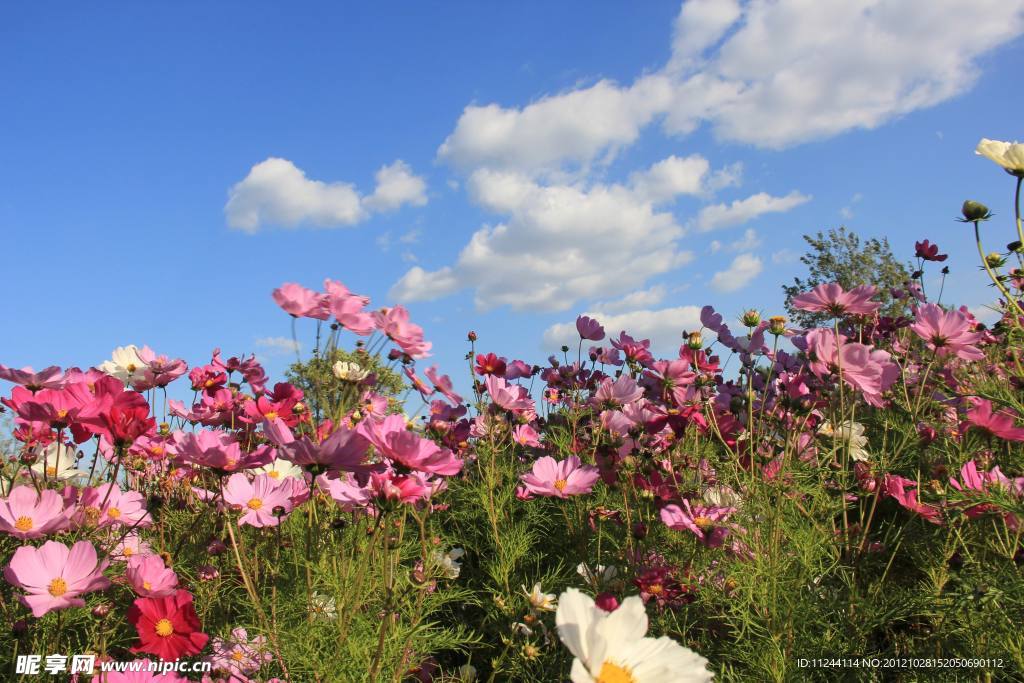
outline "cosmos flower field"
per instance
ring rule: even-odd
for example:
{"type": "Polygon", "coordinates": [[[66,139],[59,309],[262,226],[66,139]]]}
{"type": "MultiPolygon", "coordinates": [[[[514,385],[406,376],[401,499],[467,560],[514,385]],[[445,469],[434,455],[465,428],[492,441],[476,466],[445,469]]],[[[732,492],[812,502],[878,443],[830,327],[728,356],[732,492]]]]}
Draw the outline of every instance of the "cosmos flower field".
{"type": "Polygon", "coordinates": [[[76,681],[332,682],[343,681],[553,681],[633,683],[722,680],[1012,680],[1024,677],[1024,527],[1024,323],[1020,201],[1024,145],[983,140],[977,150],[1003,168],[1017,188],[1015,211],[996,217],[977,201],[964,203],[962,241],[945,249],[979,249],[979,276],[991,282],[993,319],[985,326],[948,291],[931,299],[920,284],[947,256],[923,235],[913,255],[920,271],[897,292],[898,313],[882,314],[876,284],[821,284],[793,298],[794,309],[819,315],[820,326],[802,330],[774,312],[702,310],[700,329],[681,330],[678,354],[656,358],[650,342],[581,315],[577,320],[578,344],[557,349],[544,361],[505,357],[498,342],[467,333],[465,366],[444,369],[430,362],[431,344],[403,306],[382,306],[329,278],[319,292],[290,282],[272,292],[284,325],[316,332],[317,347],[284,377],[269,377],[257,359],[215,351],[197,362],[126,344],[96,367],[0,368],[11,431],[0,480],[0,563],[3,567],[0,650],[8,654],[4,680],[36,680],[14,668],[18,655],[89,654],[97,661],[208,662],[208,672],[62,673],[76,681]],[[829,660],[873,657],[874,668],[834,670],[829,660]]]}

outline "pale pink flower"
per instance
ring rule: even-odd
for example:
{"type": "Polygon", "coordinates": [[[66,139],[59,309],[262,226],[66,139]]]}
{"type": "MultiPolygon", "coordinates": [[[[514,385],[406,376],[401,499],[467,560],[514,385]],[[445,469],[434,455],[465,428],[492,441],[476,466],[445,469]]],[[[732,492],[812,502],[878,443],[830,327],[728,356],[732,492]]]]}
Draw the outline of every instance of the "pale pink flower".
{"type": "Polygon", "coordinates": [[[322,466],[331,470],[366,471],[370,467],[364,463],[369,443],[358,431],[340,427],[334,431],[322,441],[318,443],[303,434],[296,438],[293,432],[280,418],[264,421],[263,426],[267,438],[278,447],[278,457],[303,467],[322,466]]]}
{"type": "Polygon", "coordinates": [[[273,299],[283,310],[294,317],[307,317],[325,320],[329,317],[330,313],[326,296],[295,283],[286,283],[272,292],[273,299]]]}
{"type": "Polygon", "coordinates": [[[125,573],[125,577],[132,588],[138,595],[148,597],[166,597],[174,594],[178,586],[178,577],[173,570],[165,566],[164,560],[158,555],[137,555],[128,559],[125,573]]]}
{"type": "Polygon", "coordinates": [[[360,336],[370,335],[376,328],[376,322],[373,315],[363,310],[365,306],[369,304],[369,297],[353,294],[341,282],[325,279],[324,283],[329,310],[343,327],[360,336]]]}
{"type": "Polygon", "coordinates": [[[515,427],[512,432],[513,440],[520,445],[538,448],[542,447],[539,437],[539,433],[531,426],[527,424],[522,424],[515,427]]]}
{"type": "Polygon", "coordinates": [[[535,461],[531,472],[524,474],[520,477],[525,486],[526,492],[536,495],[563,498],[575,495],[590,493],[594,485],[600,477],[597,467],[582,464],[580,459],[574,455],[560,462],[549,456],[545,456],[535,461]]]}
{"type": "Polygon", "coordinates": [[[22,386],[32,392],[42,389],[59,389],[63,387],[65,382],[64,372],[57,366],[50,366],[36,373],[31,366],[16,369],[0,364],[0,378],[22,386]]]}
{"type": "Polygon", "coordinates": [[[910,326],[913,331],[926,342],[928,347],[936,352],[938,356],[954,355],[965,360],[980,360],[984,358],[984,353],[974,345],[984,339],[983,333],[971,331],[972,323],[961,311],[945,311],[940,306],[928,303],[917,307],[915,323],[910,326]]]}
{"type": "Polygon", "coordinates": [[[526,388],[516,384],[510,383],[498,376],[489,374],[485,378],[484,383],[488,394],[494,403],[502,408],[520,414],[528,414],[535,411],[535,405],[526,388]]]}
{"type": "Polygon", "coordinates": [[[45,489],[38,493],[33,486],[23,485],[14,488],[7,498],[0,498],[0,530],[22,539],[30,539],[39,538],[51,533],[65,529],[69,524],[69,519],[65,509],[63,496],[54,491],[45,489]]]}
{"type": "Polygon", "coordinates": [[[82,490],[78,502],[78,508],[73,517],[74,523],[80,527],[94,527],[101,528],[117,526],[125,526],[131,528],[144,528],[152,525],[152,519],[146,509],[144,496],[136,491],[122,491],[116,483],[108,483],[95,487],[88,487],[82,490]]]}
{"type": "Polygon", "coordinates": [[[851,314],[856,315],[871,315],[880,308],[881,304],[870,300],[877,292],[875,287],[868,285],[861,285],[845,292],[840,284],[836,283],[819,285],[811,290],[793,298],[791,302],[794,308],[812,312],[823,312],[828,313],[835,317],[851,314]]]}
{"type": "Polygon", "coordinates": [[[985,399],[974,399],[975,407],[967,412],[966,416],[968,424],[972,427],[980,429],[994,436],[1010,441],[1024,441],[1024,428],[1014,426],[1017,415],[1009,409],[994,411],[991,402],[985,399]]]}
{"type": "Polygon", "coordinates": [[[370,441],[380,454],[394,463],[410,469],[446,476],[457,474],[462,468],[463,462],[453,454],[451,450],[439,446],[435,443],[409,430],[404,415],[390,415],[382,420],[365,419],[357,426],[357,432],[370,441]]]}
{"type": "Polygon", "coordinates": [[[660,513],[661,520],[670,528],[677,530],[688,530],[697,536],[701,543],[708,547],[720,547],[728,533],[728,528],[723,524],[737,509],[733,507],[692,505],[688,499],[683,499],[683,507],[673,504],[665,506],[660,513]]]}
{"type": "Polygon", "coordinates": [[[17,549],[4,573],[6,580],[13,585],[25,590],[27,594],[18,599],[31,610],[34,616],[40,617],[52,610],[84,606],[85,602],[79,596],[85,593],[107,588],[111,582],[102,573],[109,563],[105,560],[99,562],[94,546],[89,541],[78,541],[70,548],[63,544],[49,540],[40,547],[22,546],[17,549]]]}
{"type": "Polygon", "coordinates": [[[239,507],[242,513],[238,521],[239,526],[246,524],[256,527],[277,526],[283,517],[293,509],[292,495],[293,489],[290,479],[282,480],[275,479],[265,474],[258,475],[250,482],[247,476],[237,472],[230,477],[224,487],[224,501],[230,505],[239,507]]]}
{"type": "Polygon", "coordinates": [[[409,312],[401,305],[390,308],[385,308],[373,314],[377,327],[400,347],[403,352],[416,360],[428,356],[432,343],[424,341],[423,329],[409,320],[409,312]]]}

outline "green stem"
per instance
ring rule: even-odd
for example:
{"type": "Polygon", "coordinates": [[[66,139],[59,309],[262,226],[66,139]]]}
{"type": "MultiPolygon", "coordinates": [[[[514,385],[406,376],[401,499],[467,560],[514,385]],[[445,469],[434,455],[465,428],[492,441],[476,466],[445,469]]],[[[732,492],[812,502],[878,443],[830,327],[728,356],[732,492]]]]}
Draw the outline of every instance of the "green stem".
{"type": "Polygon", "coordinates": [[[1024,310],[1010,294],[989,265],[984,252],[980,238],[979,221],[974,221],[977,248],[983,265],[990,278],[1006,299],[1008,303],[1013,305],[1016,309],[1019,315],[1024,316],[1024,310]]]}

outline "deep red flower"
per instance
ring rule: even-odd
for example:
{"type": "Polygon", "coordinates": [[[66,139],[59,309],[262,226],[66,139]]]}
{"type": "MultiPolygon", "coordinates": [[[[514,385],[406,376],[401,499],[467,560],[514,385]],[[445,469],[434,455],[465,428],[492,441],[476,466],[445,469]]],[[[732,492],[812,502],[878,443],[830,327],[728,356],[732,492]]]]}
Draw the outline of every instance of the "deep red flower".
{"type": "Polygon", "coordinates": [[[477,374],[484,375],[493,375],[499,377],[504,376],[507,368],[506,362],[504,358],[497,357],[493,352],[486,354],[478,354],[476,357],[476,365],[475,370],[477,374]]]}
{"type": "Polygon", "coordinates": [[[113,444],[126,446],[131,444],[136,438],[153,430],[156,425],[156,419],[149,417],[149,405],[142,395],[134,391],[123,391],[112,398],[108,397],[106,401],[98,401],[79,414],[79,421],[95,433],[104,436],[113,444]]]}
{"type": "Polygon", "coordinates": [[[948,254],[938,254],[939,248],[936,244],[930,243],[928,239],[915,243],[915,253],[917,257],[927,261],[931,261],[940,262],[944,261],[948,258],[948,254]]]}
{"type": "Polygon", "coordinates": [[[129,650],[134,653],[145,653],[155,655],[164,660],[173,661],[185,656],[195,655],[202,651],[210,637],[201,631],[201,624],[193,605],[193,597],[188,591],[179,589],[171,596],[159,598],[138,598],[128,610],[127,618],[137,630],[140,642],[129,650]]]}

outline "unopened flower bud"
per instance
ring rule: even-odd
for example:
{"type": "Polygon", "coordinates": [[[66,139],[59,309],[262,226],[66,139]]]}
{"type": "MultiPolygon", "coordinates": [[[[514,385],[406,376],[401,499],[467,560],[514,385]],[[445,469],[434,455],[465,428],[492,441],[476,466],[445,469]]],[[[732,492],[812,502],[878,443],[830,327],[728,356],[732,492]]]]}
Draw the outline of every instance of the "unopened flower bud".
{"type": "Polygon", "coordinates": [[[104,618],[109,615],[112,609],[110,604],[106,603],[100,603],[91,609],[92,615],[98,618],[104,618]]]}
{"type": "Polygon", "coordinates": [[[523,655],[528,659],[534,659],[538,657],[540,653],[539,649],[535,645],[528,643],[523,646],[523,655]]]}
{"type": "Polygon", "coordinates": [[[780,315],[776,315],[768,319],[770,324],[769,329],[772,334],[778,336],[785,333],[786,318],[780,315]]]}
{"type": "Polygon", "coordinates": [[[475,342],[478,338],[478,337],[475,331],[470,331],[467,336],[468,341],[473,342],[475,342]]]}
{"type": "Polygon", "coordinates": [[[688,334],[686,343],[688,348],[695,351],[703,348],[703,338],[700,331],[695,331],[688,334]]]}
{"type": "Polygon", "coordinates": [[[759,312],[752,309],[744,312],[741,318],[743,325],[750,328],[755,327],[761,322],[761,316],[759,312]]]}
{"type": "Polygon", "coordinates": [[[227,547],[220,539],[213,539],[206,545],[206,551],[209,555],[218,556],[227,551],[227,547]]]}
{"type": "Polygon", "coordinates": [[[569,348],[567,345],[562,345],[561,348],[561,350],[563,353],[568,352],[569,348]]]}
{"type": "Polygon", "coordinates": [[[198,578],[203,581],[210,581],[220,577],[219,571],[217,568],[211,565],[203,565],[198,568],[197,573],[198,578]]]}
{"type": "Polygon", "coordinates": [[[1005,261],[1002,256],[1002,255],[996,252],[992,252],[985,256],[986,263],[989,267],[994,269],[999,268],[1005,265],[1005,261]]]}
{"type": "Polygon", "coordinates": [[[14,621],[11,627],[12,633],[17,637],[24,635],[28,630],[28,622],[24,619],[19,619],[14,621]]]}
{"type": "Polygon", "coordinates": [[[962,212],[965,220],[970,222],[986,220],[991,216],[988,207],[981,203],[971,200],[967,200],[963,203],[962,212]]]}
{"type": "Polygon", "coordinates": [[[599,594],[595,598],[595,605],[599,608],[607,612],[615,611],[619,605],[618,599],[611,593],[604,592],[599,594]]]}

